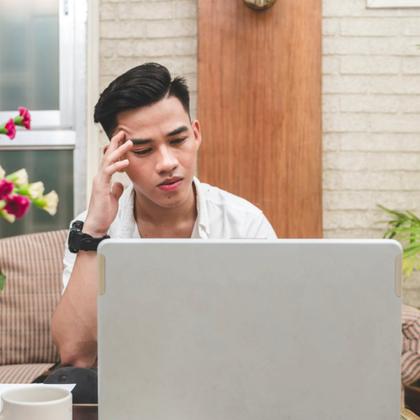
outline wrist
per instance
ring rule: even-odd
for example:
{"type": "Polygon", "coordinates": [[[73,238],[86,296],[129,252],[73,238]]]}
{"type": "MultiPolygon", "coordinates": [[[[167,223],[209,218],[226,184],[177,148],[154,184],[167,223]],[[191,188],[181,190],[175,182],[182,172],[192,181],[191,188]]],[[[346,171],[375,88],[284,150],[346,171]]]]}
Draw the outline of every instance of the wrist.
{"type": "Polygon", "coordinates": [[[101,228],[97,226],[93,223],[90,223],[87,219],[84,224],[82,229],[83,233],[89,234],[90,235],[94,237],[101,237],[107,235],[108,229],[101,228]]]}
{"type": "Polygon", "coordinates": [[[68,239],[68,245],[69,251],[73,253],[77,253],[80,251],[96,251],[98,247],[99,243],[106,239],[110,238],[108,235],[94,236],[84,231],[84,225],[83,221],[75,220],[72,224],[70,228],[68,239]]]}

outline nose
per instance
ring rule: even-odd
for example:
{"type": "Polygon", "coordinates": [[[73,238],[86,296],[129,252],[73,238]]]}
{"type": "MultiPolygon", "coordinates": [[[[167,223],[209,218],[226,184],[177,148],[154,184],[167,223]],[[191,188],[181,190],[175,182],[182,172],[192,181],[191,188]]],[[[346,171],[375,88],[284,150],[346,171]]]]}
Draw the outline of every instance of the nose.
{"type": "Polygon", "coordinates": [[[157,154],[156,171],[161,174],[162,173],[171,173],[176,169],[178,165],[178,161],[176,157],[170,149],[165,145],[164,145],[159,149],[159,153],[157,154]]]}

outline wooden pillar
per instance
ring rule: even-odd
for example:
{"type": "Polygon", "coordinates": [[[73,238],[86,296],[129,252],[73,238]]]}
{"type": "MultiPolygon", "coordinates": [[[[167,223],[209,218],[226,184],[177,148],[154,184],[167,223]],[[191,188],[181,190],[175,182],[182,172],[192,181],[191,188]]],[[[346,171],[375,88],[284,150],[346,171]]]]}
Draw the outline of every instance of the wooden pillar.
{"type": "Polygon", "coordinates": [[[260,12],[248,8],[242,0],[198,0],[198,117],[202,127],[203,139],[199,169],[200,179],[248,199],[262,209],[270,220],[280,237],[322,237],[322,159],[321,98],[321,0],[279,0],[269,9],[260,12]]]}

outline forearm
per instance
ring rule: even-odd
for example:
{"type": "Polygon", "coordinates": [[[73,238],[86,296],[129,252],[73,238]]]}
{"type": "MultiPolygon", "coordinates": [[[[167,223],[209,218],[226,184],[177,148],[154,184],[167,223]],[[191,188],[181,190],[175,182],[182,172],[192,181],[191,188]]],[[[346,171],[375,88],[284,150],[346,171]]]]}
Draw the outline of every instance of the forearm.
{"type": "MultiPolygon", "coordinates": [[[[62,363],[83,367],[90,367],[95,363],[97,354],[97,301],[98,279],[97,254],[91,251],[80,251],[77,256],[68,285],[53,315],[52,324],[52,331],[53,339],[58,348],[62,363]]],[[[88,234],[95,238],[101,238],[107,233],[118,212],[118,201],[123,192],[123,186],[120,182],[112,184],[112,175],[127,168],[129,163],[125,156],[134,144],[129,140],[125,141],[125,133],[121,131],[111,138],[110,144],[104,148],[104,154],[99,172],[94,178],[87,216],[83,226],[83,232],[88,234]]]]}
{"type": "Polygon", "coordinates": [[[97,352],[97,279],[98,273],[96,252],[79,252],[72,273],[69,283],[53,315],[52,322],[52,331],[53,339],[59,350],[61,361],[64,364],[83,367],[90,367],[95,363],[97,352]]]}

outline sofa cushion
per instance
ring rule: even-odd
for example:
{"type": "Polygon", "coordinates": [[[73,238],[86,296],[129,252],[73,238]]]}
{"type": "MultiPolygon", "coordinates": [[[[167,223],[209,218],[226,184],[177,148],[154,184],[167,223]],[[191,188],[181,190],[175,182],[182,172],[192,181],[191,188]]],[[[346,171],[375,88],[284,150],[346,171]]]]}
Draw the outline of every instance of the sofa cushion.
{"type": "Polygon", "coordinates": [[[8,238],[0,239],[0,269],[6,276],[5,288],[0,293],[0,365],[44,363],[55,363],[58,359],[58,353],[52,341],[50,330],[50,324],[52,313],[60,297],[62,285],[63,260],[64,246],[67,234],[65,230],[16,236],[8,238]]]}
{"type": "Polygon", "coordinates": [[[402,307],[402,352],[401,365],[402,383],[405,385],[409,385],[420,380],[420,311],[416,308],[404,305],[402,307]]]}
{"type": "Polygon", "coordinates": [[[0,366],[0,383],[31,383],[38,377],[43,374],[51,368],[55,364],[48,363],[50,364],[30,364],[10,365],[0,366]]]}

